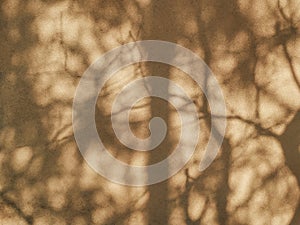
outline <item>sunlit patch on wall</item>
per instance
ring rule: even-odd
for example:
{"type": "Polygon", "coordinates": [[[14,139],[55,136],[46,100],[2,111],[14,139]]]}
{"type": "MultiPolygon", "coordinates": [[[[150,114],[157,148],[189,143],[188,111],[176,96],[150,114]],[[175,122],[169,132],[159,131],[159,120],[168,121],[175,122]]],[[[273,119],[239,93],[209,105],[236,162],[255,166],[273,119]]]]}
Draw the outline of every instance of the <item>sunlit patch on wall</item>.
{"type": "Polygon", "coordinates": [[[12,161],[12,167],[15,171],[19,172],[25,169],[28,164],[30,161],[33,155],[33,151],[31,147],[27,146],[23,147],[22,147],[15,149],[13,154],[12,161]]]}

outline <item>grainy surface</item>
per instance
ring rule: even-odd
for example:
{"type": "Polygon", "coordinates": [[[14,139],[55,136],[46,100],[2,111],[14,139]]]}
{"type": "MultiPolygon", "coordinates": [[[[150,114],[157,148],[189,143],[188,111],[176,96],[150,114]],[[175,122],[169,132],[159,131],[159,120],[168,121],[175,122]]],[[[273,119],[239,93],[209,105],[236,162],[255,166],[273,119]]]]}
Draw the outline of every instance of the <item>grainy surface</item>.
{"type": "Polygon", "coordinates": [[[261,225],[265,224],[278,225],[299,224],[300,215],[298,203],[300,178],[299,142],[300,78],[300,22],[300,0],[285,1],[263,0],[246,1],[242,0],[165,0],[102,1],[66,0],[2,0],[0,11],[0,172],[0,225],[28,224],[41,225],[127,224],[132,225],[154,224],[187,225],[193,224],[228,225],[242,224],[261,225]],[[101,177],[89,167],[80,155],[73,137],[71,108],[76,86],[83,72],[98,56],[113,48],[128,42],[146,39],[157,39],[175,42],[193,51],[205,60],[216,76],[224,92],[227,108],[228,126],[223,146],[217,158],[209,168],[201,173],[197,172],[198,164],[208,137],[209,125],[208,107],[202,93],[186,75],[179,71],[161,64],[149,63],[132,66],[120,72],[106,84],[106,88],[101,92],[97,107],[96,119],[100,137],[113,154],[125,161],[136,164],[145,164],[160,160],[166,155],[165,146],[174,146],[178,140],[177,117],[173,109],[165,103],[152,99],[147,99],[134,109],[131,114],[132,130],[140,137],[146,137],[148,122],[152,115],[159,115],[168,119],[169,133],[167,140],[152,154],[133,153],[117,142],[111,128],[109,116],[112,100],[124,85],[138,77],[155,74],[174,80],[185,88],[198,107],[201,127],[201,136],[196,154],[186,167],[173,177],[165,182],[148,187],[134,188],[114,184],[101,177]]]}

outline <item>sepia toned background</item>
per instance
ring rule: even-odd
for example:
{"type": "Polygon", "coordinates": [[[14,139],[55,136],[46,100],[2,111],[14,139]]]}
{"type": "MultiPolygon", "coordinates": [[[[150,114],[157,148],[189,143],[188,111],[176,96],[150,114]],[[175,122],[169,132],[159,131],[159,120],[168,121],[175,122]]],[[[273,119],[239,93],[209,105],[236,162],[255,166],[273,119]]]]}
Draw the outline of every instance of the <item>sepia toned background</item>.
{"type": "Polygon", "coordinates": [[[300,178],[300,0],[292,0],[129,0],[2,0],[0,11],[0,225],[68,225],[114,225],[121,224],[218,225],[300,225],[299,189],[300,178]],[[148,122],[154,116],[162,116],[168,125],[168,135],[159,147],[150,153],[135,152],[123,146],[115,137],[110,120],[111,103],[124,85],[137,78],[152,75],[166,77],[181,85],[193,100],[199,112],[201,134],[195,155],[180,172],[168,180],[158,184],[142,187],[128,187],[112,183],[94,172],[82,158],[74,140],[72,128],[72,103],[76,87],[83,73],[96,58],[113,48],[129,42],[149,39],[162,40],[177,43],[193,51],[209,65],[223,90],[226,103],[228,124],[225,139],[218,156],[211,166],[203,172],[199,172],[198,168],[210,131],[210,112],[208,104],[202,92],[186,74],[172,67],[157,63],[142,63],[130,66],[114,75],[99,95],[95,117],[99,134],[105,145],[116,158],[135,165],[146,165],[163,160],[178,143],[180,128],[176,111],[167,102],[154,98],[148,98],[136,104],[131,113],[130,120],[132,130],[137,137],[144,138],[149,135],[148,122]]]}

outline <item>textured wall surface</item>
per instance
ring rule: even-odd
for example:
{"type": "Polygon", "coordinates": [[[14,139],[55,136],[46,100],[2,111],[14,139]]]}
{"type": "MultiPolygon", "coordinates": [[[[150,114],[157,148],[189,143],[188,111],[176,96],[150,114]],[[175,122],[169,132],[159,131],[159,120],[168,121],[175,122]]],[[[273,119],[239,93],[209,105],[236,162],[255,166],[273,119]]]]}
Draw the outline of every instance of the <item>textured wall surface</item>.
{"type": "Polygon", "coordinates": [[[25,224],[46,225],[138,224],[187,225],[195,224],[224,225],[265,225],[300,225],[299,191],[300,172],[300,0],[294,0],[164,0],[86,0],[1,0],[0,7],[0,225],[21,225],[25,224]],[[199,112],[201,134],[196,153],[183,170],[168,180],[161,183],[145,187],[128,187],[112,183],[100,176],[89,167],[78,151],[72,129],[72,103],[76,87],[83,73],[96,58],[113,48],[129,42],[148,39],[158,39],[177,43],[193,51],[207,63],[220,83],[226,100],[228,125],[224,142],[217,158],[208,169],[200,173],[198,167],[210,130],[209,107],[202,92],[188,76],[181,71],[159,63],[140,63],[118,72],[106,85],[99,96],[95,116],[99,135],[112,154],[119,159],[132,164],[143,165],[159,161],[167,155],[166,146],[174,147],[178,141],[178,118],[172,107],[165,102],[149,98],[138,103],[131,113],[130,121],[133,132],[140,138],[149,136],[148,123],[152,116],[160,116],[166,119],[169,128],[167,138],[157,149],[150,153],[135,152],[124,147],[115,137],[110,122],[110,112],[113,100],[124,85],[137,78],[154,74],[171,79],[182,86],[194,101],[199,112]]]}

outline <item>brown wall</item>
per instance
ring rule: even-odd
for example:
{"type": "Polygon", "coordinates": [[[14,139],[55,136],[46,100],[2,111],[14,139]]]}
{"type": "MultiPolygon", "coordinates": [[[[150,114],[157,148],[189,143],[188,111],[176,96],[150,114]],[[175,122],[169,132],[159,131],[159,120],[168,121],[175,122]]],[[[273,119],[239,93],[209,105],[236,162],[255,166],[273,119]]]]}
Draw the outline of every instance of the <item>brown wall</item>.
{"type": "Polygon", "coordinates": [[[273,225],[300,224],[300,214],[298,205],[300,172],[299,146],[300,108],[300,22],[300,5],[298,0],[285,1],[261,0],[248,1],[242,0],[165,0],[102,1],[67,0],[63,1],[37,0],[2,0],[0,11],[0,172],[0,225],[19,224],[88,224],[137,224],[188,225],[193,224],[226,225],[245,224],[258,225],[269,224],[273,225]],[[124,85],[137,78],[148,75],[158,75],[174,80],[185,89],[194,101],[199,111],[201,134],[196,154],[184,169],[167,181],[147,187],[134,188],[111,183],[92,170],[83,159],[77,148],[72,129],[72,105],[75,89],[83,72],[100,55],[113,48],[132,41],[158,39],[177,43],[193,51],[208,64],[216,76],[225,95],[228,125],[225,139],[218,157],[208,169],[200,173],[198,167],[209,133],[209,107],[201,91],[186,74],[168,66],[156,63],[143,63],[129,67],[117,73],[107,84],[98,101],[96,118],[99,134],[105,144],[116,157],[127,162],[139,165],[159,161],[169,153],[166,147],[175,146],[178,141],[178,130],[176,126],[176,113],[170,105],[156,99],[147,99],[132,110],[132,129],[138,137],[146,137],[148,122],[151,116],[158,115],[166,119],[169,129],[167,139],[152,153],[136,153],[127,149],[117,141],[110,124],[109,116],[112,100],[124,85]]]}

